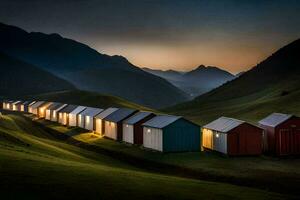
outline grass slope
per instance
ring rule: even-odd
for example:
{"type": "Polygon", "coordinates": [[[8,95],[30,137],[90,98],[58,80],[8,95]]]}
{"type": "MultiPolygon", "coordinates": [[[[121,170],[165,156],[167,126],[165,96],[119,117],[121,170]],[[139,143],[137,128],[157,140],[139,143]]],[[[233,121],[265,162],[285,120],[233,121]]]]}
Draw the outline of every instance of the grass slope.
{"type": "Polygon", "coordinates": [[[150,151],[134,145],[128,145],[103,138],[98,137],[92,133],[87,133],[77,129],[71,128],[71,129],[49,121],[39,120],[38,123],[45,127],[49,128],[58,132],[58,134],[71,136],[67,141],[80,147],[94,151],[103,153],[141,168],[165,174],[174,175],[196,179],[206,180],[230,183],[238,185],[248,186],[295,195],[299,195],[300,175],[300,160],[296,158],[289,158],[282,159],[263,156],[259,157],[232,157],[234,158],[225,157],[212,153],[203,152],[177,153],[164,154],[150,151]]]}
{"type": "Polygon", "coordinates": [[[0,177],[1,198],[24,199],[56,199],[60,198],[69,199],[87,199],[91,198],[106,199],[196,199],[204,198],[209,199],[282,199],[287,197],[280,195],[260,190],[226,184],[195,180],[147,172],[124,163],[107,156],[73,146],[57,140],[50,135],[47,131],[33,125],[31,121],[19,115],[7,115],[0,118],[0,177]]]}
{"type": "Polygon", "coordinates": [[[108,95],[104,95],[97,93],[78,90],[72,90],[68,91],[56,92],[51,93],[47,93],[31,96],[26,96],[22,98],[29,99],[37,99],[41,100],[50,101],[61,102],[69,104],[83,105],[87,106],[104,108],[113,107],[124,107],[142,110],[150,110],[152,109],[131,102],[121,98],[108,95]]]}

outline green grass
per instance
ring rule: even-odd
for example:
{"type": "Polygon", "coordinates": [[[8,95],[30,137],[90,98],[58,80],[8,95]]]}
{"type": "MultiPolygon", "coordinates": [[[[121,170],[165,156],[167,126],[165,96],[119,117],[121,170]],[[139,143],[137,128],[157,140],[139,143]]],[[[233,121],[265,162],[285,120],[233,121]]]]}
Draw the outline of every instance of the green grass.
{"type": "MultiPolygon", "coordinates": [[[[299,189],[300,179],[300,158],[275,158],[266,156],[252,157],[228,157],[210,152],[169,153],[165,154],[144,149],[138,146],[121,143],[111,140],[99,137],[92,133],[88,132],[83,132],[77,129],[77,134],[74,134],[77,128],[67,128],[55,123],[39,120],[40,123],[57,131],[61,134],[74,135],[70,138],[90,145],[88,149],[93,149],[96,151],[99,149],[110,152],[109,156],[124,157],[137,162],[141,161],[146,163],[145,165],[154,165],[153,168],[161,173],[166,173],[182,175],[185,177],[204,178],[207,180],[213,180],[261,188],[265,188],[269,190],[297,194],[299,189]],[[160,170],[160,165],[155,165],[158,164],[168,165],[166,169],[160,170]]],[[[142,164],[138,167],[145,167],[142,164]]]]}
{"type": "Polygon", "coordinates": [[[162,110],[165,112],[178,115],[182,115],[199,124],[203,125],[219,117],[224,116],[232,117],[242,119],[256,124],[261,119],[274,112],[292,113],[293,114],[300,115],[300,82],[298,77],[280,82],[275,82],[270,86],[253,93],[242,95],[238,95],[238,92],[244,89],[237,84],[229,84],[205,95],[199,97],[195,100],[162,110]],[[225,93],[228,89],[228,93],[232,91],[236,91],[236,98],[234,95],[225,93]],[[285,96],[281,93],[285,91],[289,92],[285,96]]]}
{"type": "Polygon", "coordinates": [[[25,99],[34,99],[59,102],[70,104],[83,105],[87,106],[104,108],[113,107],[124,107],[142,110],[147,110],[151,111],[152,109],[146,107],[129,101],[121,98],[109,95],[105,95],[94,92],[90,92],[78,90],[71,90],[69,91],[65,91],[48,93],[30,96],[26,96],[22,98],[25,99]]]}
{"type": "MultiPolygon", "coordinates": [[[[286,196],[261,190],[222,183],[211,182],[160,174],[147,171],[108,156],[71,145],[57,139],[45,129],[39,126],[34,125],[30,120],[19,115],[11,115],[2,116],[0,120],[0,194],[2,199],[58,199],[62,198],[67,199],[87,199],[91,198],[102,199],[204,199],[284,199],[286,196]]],[[[65,129],[60,126],[60,130],[70,131],[70,129],[65,129]]],[[[56,125],[52,125],[53,130],[56,125]]]]}

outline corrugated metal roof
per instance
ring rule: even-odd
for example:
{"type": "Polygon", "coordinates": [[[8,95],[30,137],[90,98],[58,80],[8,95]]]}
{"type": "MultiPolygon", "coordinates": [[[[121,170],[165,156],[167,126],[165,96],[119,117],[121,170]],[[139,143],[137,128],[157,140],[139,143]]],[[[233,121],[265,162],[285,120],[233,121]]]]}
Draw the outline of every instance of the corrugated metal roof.
{"type": "Polygon", "coordinates": [[[61,106],[63,104],[56,102],[52,103],[47,109],[48,110],[55,110],[61,106]]]}
{"type": "Polygon", "coordinates": [[[69,113],[76,109],[78,106],[76,105],[69,105],[65,107],[59,111],[57,112],[62,113],[69,113]]]}
{"type": "Polygon", "coordinates": [[[54,111],[58,112],[67,106],[69,105],[67,104],[62,104],[62,105],[55,109],[54,111]]]}
{"type": "Polygon", "coordinates": [[[113,122],[117,122],[116,123],[121,121],[128,117],[130,115],[136,112],[137,110],[130,109],[126,108],[121,108],[111,114],[104,118],[104,120],[113,122]]]}
{"type": "Polygon", "coordinates": [[[22,101],[17,100],[19,101],[14,101],[13,104],[15,105],[21,102],[22,101]]]}
{"type": "Polygon", "coordinates": [[[69,114],[77,115],[78,114],[87,108],[88,107],[83,106],[79,106],[69,114]]]}
{"type": "Polygon", "coordinates": [[[33,101],[28,105],[31,106],[37,102],[35,101],[33,101]]]}
{"type": "Polygon", "coordinates": [[[24,105],[29,105],[35,101],[25,101],[21,104],[24,105]]]}
{"type": "Polygon", "coordinates": [[[30,106],[34,109],[35,108],[37,108],[46,102],[42,101],[38,101],[32,105],[30,106]]]}
{"type": "Polygon", "coordinates": [[[24,101],[20,101],[16,103],[14,104],[17,105],[23,104],[24,101]]]}
{"type": "Polygon", "coordinates": [[[228,132],[233,129],[242,124],[245,123],[244,121],[236,119],[225,117],[221,117],[204,126],[202,127],[205,128],[210,129],[221,132],[225,133],[228,132]]]}
{"type": "Polygon", "coordinates": [[[148,112],[139,112],[135,114],[129,118],[124,121],[123,123],[133,125],[137,123],[150,115],[154,113],[148,112]]]}
{"type": "Polygon", "coordinates": [[[94,117],[98,119],[103,119],[114,112],[118,110],[118,108],[114,108],[110,107],[110,108],[104,110],[104,111],[99,114],[94,117]]]}
{"type": "Polygon", "coordinates": [[[284,122],[293,116],[294,115],[288,114],[278,113],[274,113],[270,115],[260,121],[259,120],[259,124],[268,126],[275,127],[280,124],[284,122]]]}
{"type": "Polygon", "coordinates": [[[90,107],[88,107],[80,113],[80,115],[85,116],[89,116],[93,117],[103,111],[103,109],[90,107]]]}
{"type": "Polygon", "coordinates": [[[164,115],[159,115],[155,117],[144,123],[143,126],[153,127],[154,128],[158,128],[160,129],[165,127],[171,124],[181,118],[183,117],[179,116],[165,115],[164,115]]]}

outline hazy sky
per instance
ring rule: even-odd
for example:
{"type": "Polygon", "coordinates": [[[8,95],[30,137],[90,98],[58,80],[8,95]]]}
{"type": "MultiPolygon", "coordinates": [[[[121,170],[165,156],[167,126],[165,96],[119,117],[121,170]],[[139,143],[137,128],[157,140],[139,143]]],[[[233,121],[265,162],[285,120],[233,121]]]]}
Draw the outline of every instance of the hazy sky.
{"type": "Polygon", "coordinates": [[[29,31],[36,31],[48,33],[58,33],[65,37],[71,38],[87,44],[102,53],[113,55],[118,54],[126,57],[136,66],[165,69],[189,70],[201,64],[218,66],[234,73],[250,68],[282,46],[300,37],[300,0],[272,0],[248,1],[238,0],[234,1],[226,0],[202,0],[111,0],[0,0],[0,22],[18,26],[29,31]]]}

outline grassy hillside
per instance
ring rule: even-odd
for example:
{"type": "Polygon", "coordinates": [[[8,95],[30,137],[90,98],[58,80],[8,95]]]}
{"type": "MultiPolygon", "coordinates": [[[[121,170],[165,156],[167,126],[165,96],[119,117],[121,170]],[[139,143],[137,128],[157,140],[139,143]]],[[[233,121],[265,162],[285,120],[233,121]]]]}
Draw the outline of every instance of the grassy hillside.
{"type": "Polygon", "coordinates": [[[214,181],[229,183],[241,186],[250,186],[256,188],[264,189],[270,191],[281,192],[287,194],[299,195],[300,173],[299,174],[300,160],[295,158],[289,158],[281,159],[264,156],[256,157],[228,157],[213,153],[206,152],[173,153],[165,154],[159,153],[144,149],[138,146],[121,143],[104,138],[98,138],[95,134],[88,132],[83,132],[77,129],[67,128],[59,124],[43,120],[38,120],[38,124],[55,131],[59,135],[67,135],[67,141],[70,143],[85,149],[88,149],[96,152],[100,152],[141,168],[164,174],[173,175],[201,180],[214,181]]]}
{"type": "Polygon", "coordinates": [[[13,96],[28,94],[35,94],[45,92],[57,91],[70,89],[74,89],[75,87],[67,81],[60,78],[44,70],[30,64],[24,62],[12,57],[6,55],[0,52],[0,68],[1,72],[0,75],[0,95],[13,96]]]}
{"type": "Polygon", "coordinates": [[[70,104],[83,105],[87,106],[103,108],[114,107],[124,107],[142,110],[152,110],[152,109],[133,103],[124,99],[108,95],[103,95],[98,93],[76,90],[71,90],[69,91],[65,91],[49,93],[39,94],[40,95],[26,96],[22,98],[25,99],[36,99],[48,101],[52,101],[65,103],[70,104]]]}
{"type": "Polygon", "coordinates": [[[300,47],[300,40],[297,40],[282,48],[265,60],[249,71],[243,74],[236,79],[208,93],[198,97],[194,100],[186,103],[181,104],[163,110],[165,111],[186,116],[189,118],[194,120],[200,124],[206,123],[218,117],[223,116],[235,117],[255,122],[260,119],[273,112],[282,112],[300,115],[300,61],[299,57],[300,47]]]}
{"type": "Polygon", "coordinates": [[[32,121],[17,115],[7,115],[1,117],[0,124],[0,185],[1,197],[5,199],[17,199],[21,198],[32,199],[55,199],[63,197],[66,199],[87,199],[91,198],[106,199],[206,199],[283,199],[287,197],[278,194],[250,188],[190,179],[147,172],[143,170],[104,155],[73,146],[57,140],[53,136],[43,129],[32,125],[32,121]]]}

